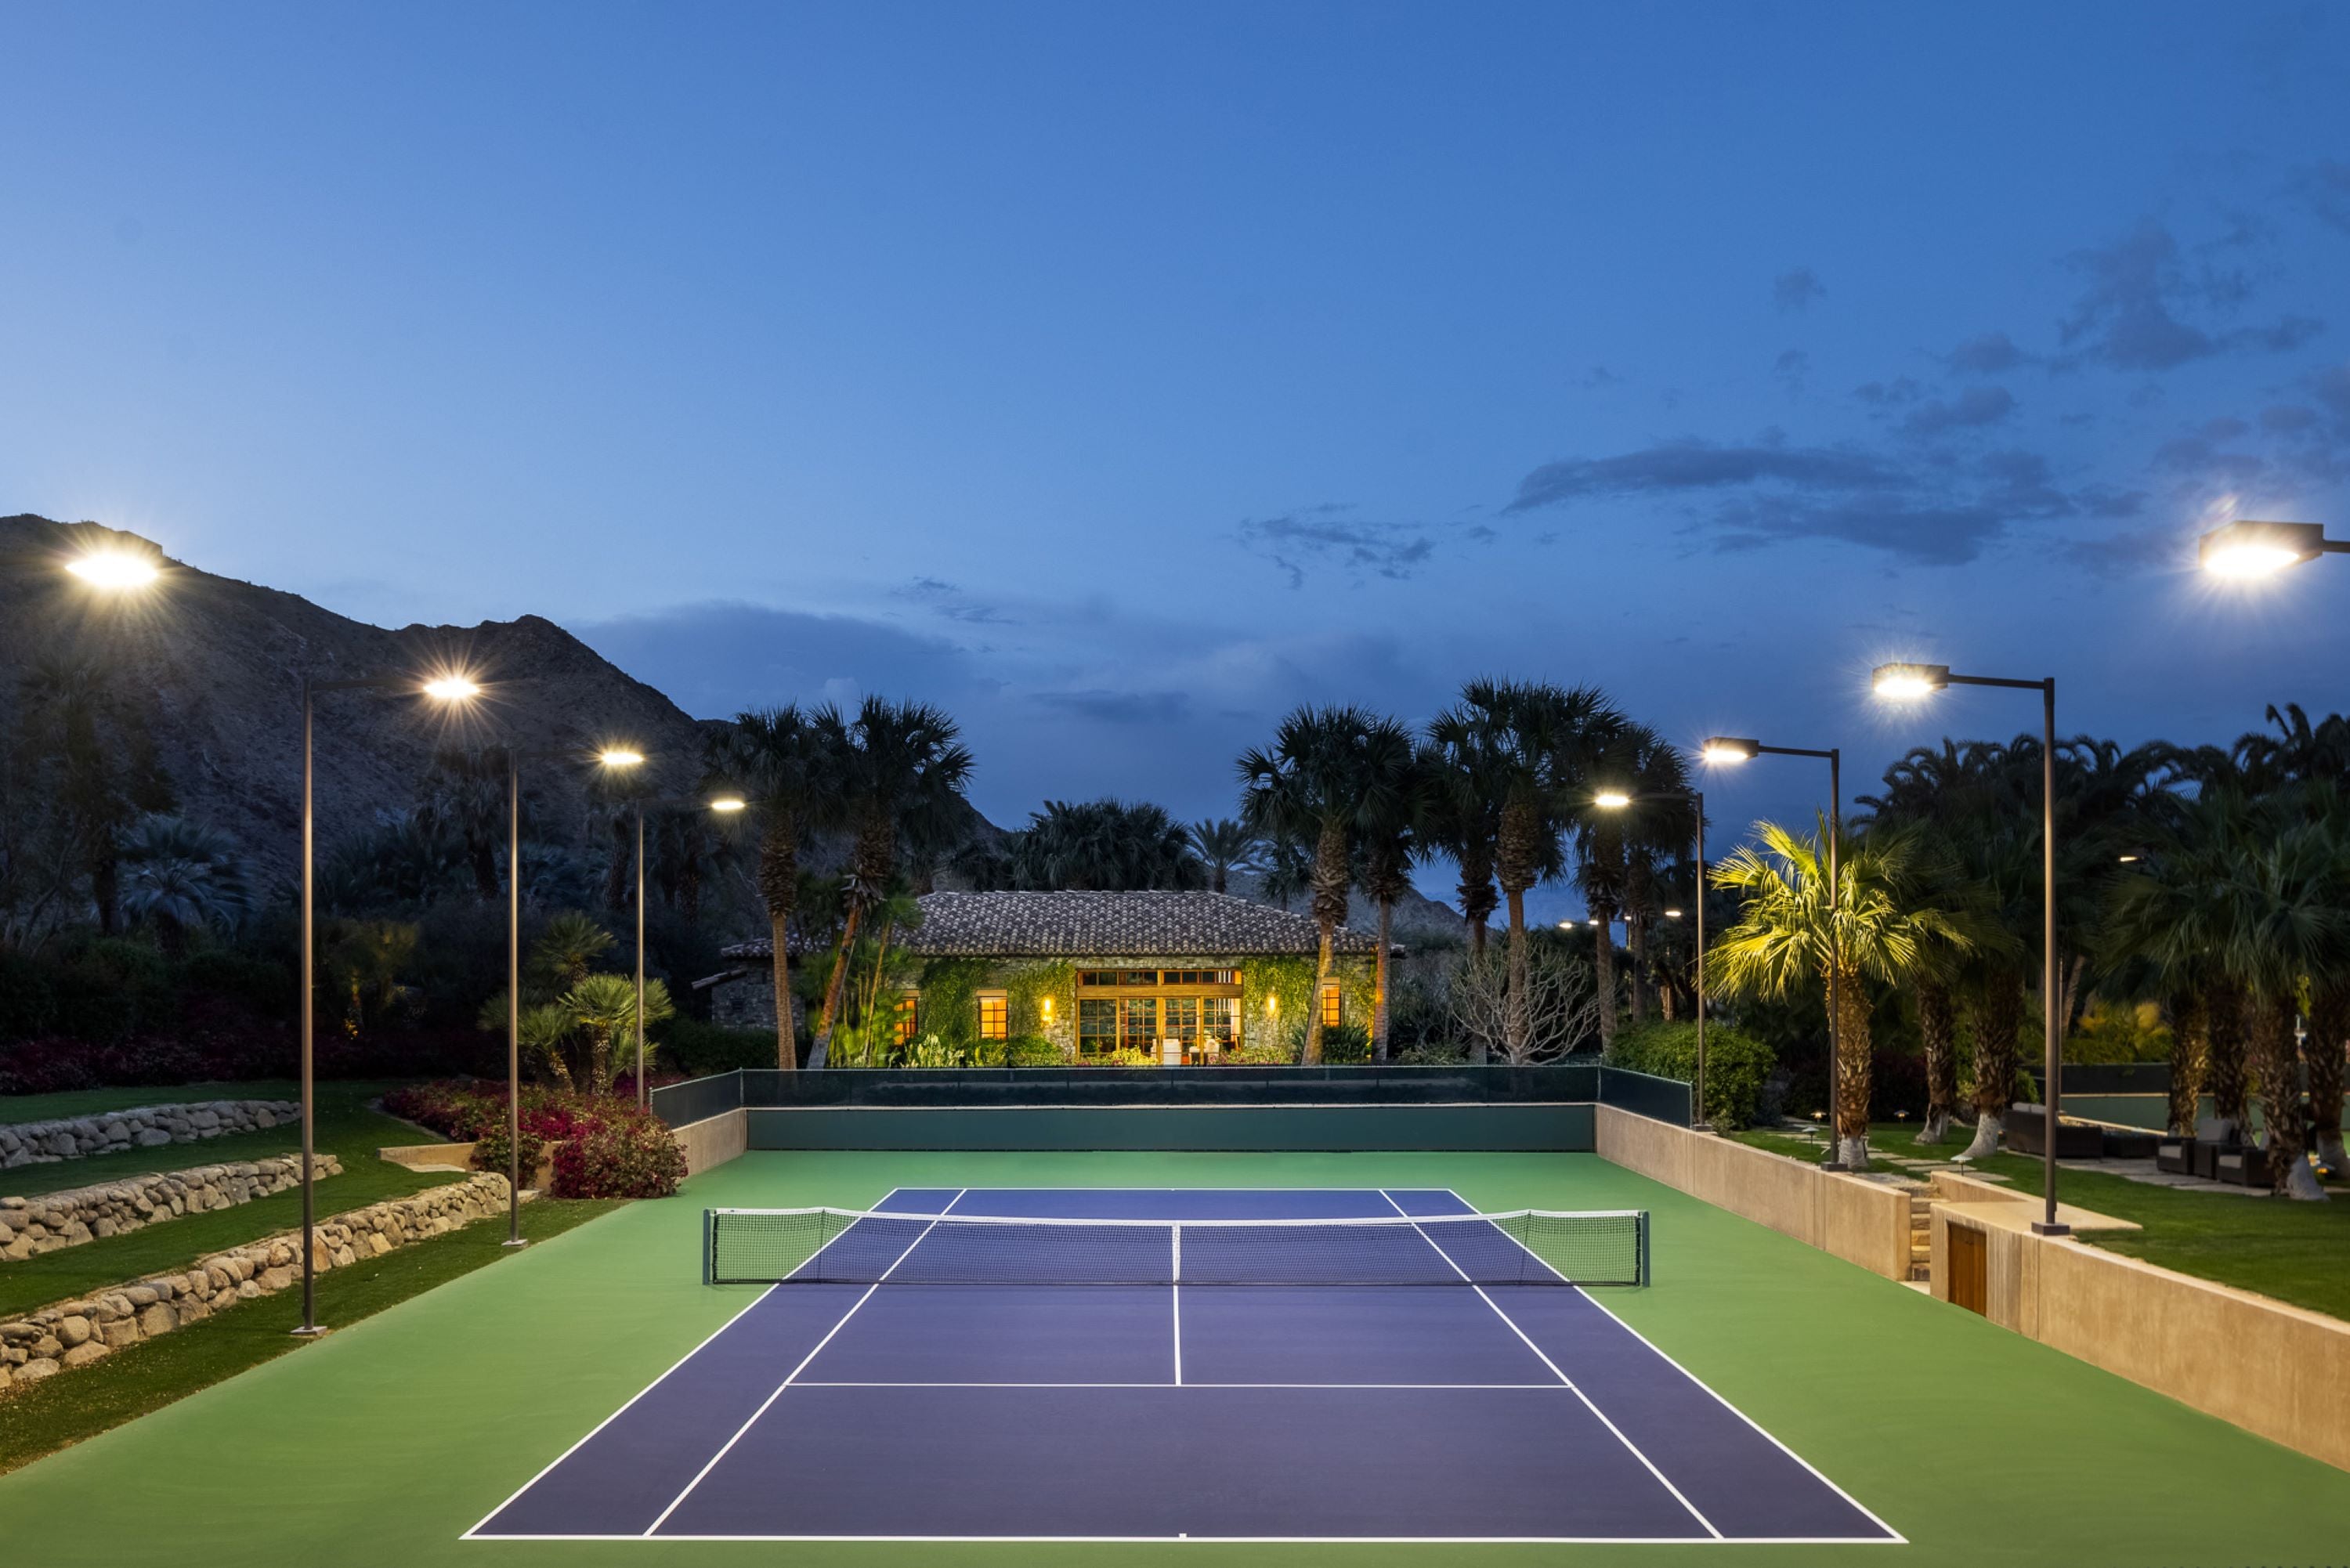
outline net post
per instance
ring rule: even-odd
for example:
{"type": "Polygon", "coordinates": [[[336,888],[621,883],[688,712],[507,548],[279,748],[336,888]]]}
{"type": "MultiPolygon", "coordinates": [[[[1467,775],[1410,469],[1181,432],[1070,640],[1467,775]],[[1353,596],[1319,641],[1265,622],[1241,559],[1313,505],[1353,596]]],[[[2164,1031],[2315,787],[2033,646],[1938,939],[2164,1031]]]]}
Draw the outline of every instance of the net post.
{"type": "Polygon", "coordinates": [[[1638,1217],[1638,1285],[1644,1288],[1653,1284],[1653,1273],[1650,1245],[1651,1227],[1651,1216],[1648,1210],[1639,1210],[1638,1217]]]}
{"type": "Polygon", "coordinates": [[[702,1283],[707,1286],[715,1284],[715,1261],[714,1245],[716,1215],[713,1210],[704,1209],[702,1219],[702,1283]]]}

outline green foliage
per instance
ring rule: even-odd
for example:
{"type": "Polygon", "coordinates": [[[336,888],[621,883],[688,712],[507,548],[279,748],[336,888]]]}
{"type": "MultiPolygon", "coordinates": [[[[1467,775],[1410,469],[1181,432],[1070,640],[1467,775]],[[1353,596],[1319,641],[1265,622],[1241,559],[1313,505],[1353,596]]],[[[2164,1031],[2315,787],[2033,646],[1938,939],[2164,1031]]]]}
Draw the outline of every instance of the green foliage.
{"type": "Polygon", "coordinates": [[[2093,1001],[2064,1045],[2065,1061],[2101,1064],[2167,1060],[2172,1046],[2172,1031],[2161,1019],[2159,1008],[2150,1002],[2129,1004],[2093,1001]]]}
{"type": "Polygon", "coordinates": [[[969,1054],[961,1048],[950,1044],[934,1033],[909,1042],[898,1050],[888,1064],[898,1067],[924,1069],[962,1067],[971,1064],[969,1054]]]}
{"type": "Polygon", "coordinates": [[[1297,1053],[1292,1044],[1255,1041],[1227,1051],[1222,1056],[1222,1063],[1234,1065],[1280,1065],[1295,1064],[1297,1053]]]}
{"type": "MultiPolygon", "coordinates": [[[[1742,1128],[1752,1123],[1763,1085],[1776,1063],[1768,1045],[1736,1029],[1711,1022],[1706,1032],[1706,1116],[1719,1127],[1742,1128]]],[[[1620,1029],[1606,1058],[1609,1065],[1694,1084],[1697,1062],[1696,1024],[1692,1022],[1653,1023],[1620,1029]]]]}
{"type": "Polygon", "coordinates": [[[1371,1058],[1371,1041],[1368,1029],[1358,1023],[1342,1023],[1321,1028],[1320,1040],[1323,1062],[1335,1064],[1367,1063],[1371,1058]]]}
{"type": "Polygon", "coordinates": [[[513,1146],[509,1140],[507,1121],[499,1116],[476,1136],[470,1164],[477,1170],[504,1174],[511,1169],[519,1169],[522,1185],[528,1189],[536,1181],[536,1174],[546,1157],[546,1138],[527,1122],[522,1126],[519,1166],[510,1163],[513,1146]]]}
{"type": "Polygon", "coordinates": [[[1056,1042],[1042,1034],[1027,1034],[1012,1037],[1001,1043],[1002,1065],[1014,1067],[1068,1065],[1068,1056],[1056,1042]]]}
{"type": "Polygon", "coordinates": [[[650,1115],[632,1115],[588,1120],[556,1151],[551,1195],[557,1199],[597,1198],[656,1199],[672,1196],[688,1173],[684,1155],[668,1128],[650,1115]]]}

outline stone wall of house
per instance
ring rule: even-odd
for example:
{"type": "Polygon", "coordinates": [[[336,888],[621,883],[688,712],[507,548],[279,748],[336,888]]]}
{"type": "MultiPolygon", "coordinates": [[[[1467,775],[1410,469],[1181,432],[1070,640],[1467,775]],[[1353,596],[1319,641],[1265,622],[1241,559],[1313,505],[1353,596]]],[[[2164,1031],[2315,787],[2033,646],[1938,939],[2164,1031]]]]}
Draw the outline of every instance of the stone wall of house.
{"type": "MultiPolygon", "coordinates": [[[[240,1302],[299,1286],[301,1234],[295,1230],[206,1257],[184,1272],[155,1275],[41,1309],[20,1320],[0,1323],[0,1390],[36,1384],[62,1371],[89,1365],[118,1350],[165,1334],[240,1302]]],[[[315,1228],[315,1268],[323,1273],[505,1211],[509,1189],[504,1177],[484,1174],[326,1220],[315,1228]]]]}
{"type": "MultiPolygon", "coordinates": [[[[182,1216],[232,1207],[296,1187],[301,1179],[298,1153],[258,1160],[201,1166],[172,1172],[142,1175],[30,1198],[0,1196],[0,1260],[13,1262],[130,1231],[182,1216]]],[[[337,1156],[316,1156],[314,1172],[319,1179],[341,1173],[337,1156]]]]}
{"type": "Polygon", "coordinates": [[[150,1147],[265,1129],[299,1120],[300,1107],[295,1101],[222,1100],[134,1108],[85,1116],[0,1126],[0,1168],[115,1153],[136,1147],[150,1147]]]}

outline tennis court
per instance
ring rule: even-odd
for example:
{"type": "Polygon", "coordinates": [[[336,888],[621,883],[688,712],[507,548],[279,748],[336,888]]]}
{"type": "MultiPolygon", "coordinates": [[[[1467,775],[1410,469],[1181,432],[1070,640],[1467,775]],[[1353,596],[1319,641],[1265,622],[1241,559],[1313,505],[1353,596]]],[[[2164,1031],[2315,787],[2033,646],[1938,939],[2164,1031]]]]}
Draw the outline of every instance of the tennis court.
{"type": "Polygon", "coordinates": [[[868,1214],[715,1215],[708,1266],[718,1278],[784,1278],[468,1532],[498,1539],[1473,1541],[1886,1542],[1901,1536],[1607,1312],[1607,1290],[1646,1279],[1644,1218],[1628,1214],[1482,1216],[1450,1189],[898,1189],[868,1214]]]}

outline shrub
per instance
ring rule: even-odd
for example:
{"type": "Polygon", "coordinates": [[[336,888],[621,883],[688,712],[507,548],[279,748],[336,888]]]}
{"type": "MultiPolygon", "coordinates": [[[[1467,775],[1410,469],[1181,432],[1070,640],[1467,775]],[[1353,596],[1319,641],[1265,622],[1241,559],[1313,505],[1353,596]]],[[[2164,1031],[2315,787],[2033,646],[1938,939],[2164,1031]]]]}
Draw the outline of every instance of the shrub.
{"type": "MultiPolygon", "coordinates": [[[[1706,1117],[1718,1127],[1735,1129],[1752,1124],[1764,1083],[1775,1066],[1773,1053],[1761,1042],[1735,1029],[1710,1022],[1706,1033],[1706,1117]]],[[[1694,1081],[1696,1065],[1696,1025],[1692,1023],[1652,1023],[1620,1030],[1605,1060],[1610,1065],[1687,1083],[1694,1081]]]]}
{"type": "Polygon", "coordinates": [[[515,1170],[524,1187],[532,1185],[546,1153],[546,1140],[527,1122],[522,1127],[518,1163],[512,1162],[506,1119],[501,1115],[491,1127],[484,1128],[475,1138],[470,1162],[475,1169],[504,1174],[515,1170]]]}
{"type": "Polygon", "coordinates": [[[1225,1065],[1284,1065],[1295,1064],[1295,1052],[1289,1046],[1276,1043],[1254,1043],[1229,1048],[1222,1054],[1221,1060],[1225,1065]]]}
{"type": "Polygon", "coordinates": [[[556,1152],[552,1192],[556,1198],[661,1198],[673,1195],[687,1173],[685,1158],[668,1128],[657,1117],[632,1112],[588,1125],[556,1152]]]}
{"type": "Polygon", "coordinates": [[[733,1028],[680,1016],[671,1018],[654,1026],[655,1041],[682,1072],[691,1077],[712,1075],[744,1068],[775,1068],[778,1059],[778,1038],[775,1030],[733,1028]]]}
{"type": "Polygon", "coordinates": [[[1325,1063],[1336,1064],[1367,1063],[1371,1058],[1371,1042],[1368,1031],[1361,1024],[1344,1023],[1323,1026],[1321,1033],[1322,1059],[1325,1063]]]}

